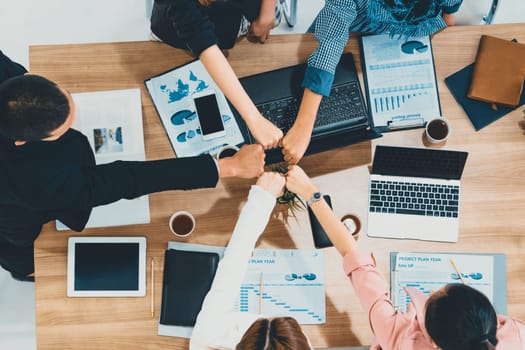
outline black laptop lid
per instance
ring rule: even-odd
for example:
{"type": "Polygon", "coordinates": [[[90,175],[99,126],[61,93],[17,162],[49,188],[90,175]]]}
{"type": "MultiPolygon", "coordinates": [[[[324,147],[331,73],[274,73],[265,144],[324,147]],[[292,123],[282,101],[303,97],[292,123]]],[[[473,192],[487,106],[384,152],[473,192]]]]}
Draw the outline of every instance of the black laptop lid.
{"type": "Polygon", "coordinates": [[[395,176],[431,178],[440,179],[451,179],[458,180],[461,178],[468,154],[467,152],[460,151],[442,150],[423,148],[401,147],[383,146],[377,145],[375,151],[372,168],[372,174],[395,176]]]}
{"type": "MultiPolygon", "coordinates": [[[[299,98],[302,96],[303,90],[302,84],[306,68],[306,63],[292,66],[253,75],[239,79],[243,87],[256,105],[270,101],[277,100],[293,96],[299,98]]],[[[358,79],[355,64],[351,53],[344,53],[341,57],[335,73],[333,85],[343,84],[358,79]]]]}
{"type": "MultiPolygon", "coordinates": [[[[306,63],[265,72],[238,79],[255,105],[288,98],[292,96],[300,100],[303,94],[304,89],[302,85],[306,68],[306,63]]],[[[340,130],[328,135],[313,136],[304,155],[308,155],[380,137],[381,135],[372,127],[372,123],[369,116],[364,122],[360,123],[350,130],[340,130]]],[[[355,63],[351,53],[346,53],[342,55],[336,70],[332,87],[355,81],[359,84],[355,63]]],[[[266,165],[284,161],[281,148],[266,150],[266,165]]],[[[234,107],[229,103],[245,139],[249,143],[255,143],[246,125],[234,107]]]]}

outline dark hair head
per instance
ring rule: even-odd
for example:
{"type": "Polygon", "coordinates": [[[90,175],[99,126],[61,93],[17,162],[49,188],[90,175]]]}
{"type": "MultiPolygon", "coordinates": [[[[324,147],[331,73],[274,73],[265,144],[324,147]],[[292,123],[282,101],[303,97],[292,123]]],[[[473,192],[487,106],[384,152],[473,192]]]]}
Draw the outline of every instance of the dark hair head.
{"type": "Polygon", "coordinates": [[[55,83],[41,76],[29,74],[15,77],[7,80],[0,85],[0,134],[11,140],[20,141],[37,141],[48,137],[55,130],[65,122],[70,113],[70,108],[67,96],[63,93],[55,83]]]}
{"type": "Polygon", "coordinates": [[[310,346],[306,337],[302,331],[300,326],[294,318],[288,317],[280,317],[271,319],[259,319],[254,322],[245,333],[241,340],[236,346],[236,350],[309,350],[310,346]]]}
{"type": "Polygon", "coordinates": [[[442,350],[493,350],[498,342],[496,337],[497,321],[496,312],[488,299],[485,295],[473,288],[463,284],[449,284],[445,288],[429,298],[426,305],[425,326],[431,338],[442,350]]]}

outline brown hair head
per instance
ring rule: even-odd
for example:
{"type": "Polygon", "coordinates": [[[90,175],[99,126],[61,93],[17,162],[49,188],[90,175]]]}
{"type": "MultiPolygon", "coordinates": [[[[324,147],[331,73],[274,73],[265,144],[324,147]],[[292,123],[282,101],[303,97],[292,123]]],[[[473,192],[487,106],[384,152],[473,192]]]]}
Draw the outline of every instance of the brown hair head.
{"type": "Polygon", "coordinates": [[[241,340],[236,347],[236,350],[309,350],[310,346],[306,337],[302,331],[300,326],[294,318],[290,317],[280,317],[269,319],[263,318],[255,321],[244,334],[241,340]]]}

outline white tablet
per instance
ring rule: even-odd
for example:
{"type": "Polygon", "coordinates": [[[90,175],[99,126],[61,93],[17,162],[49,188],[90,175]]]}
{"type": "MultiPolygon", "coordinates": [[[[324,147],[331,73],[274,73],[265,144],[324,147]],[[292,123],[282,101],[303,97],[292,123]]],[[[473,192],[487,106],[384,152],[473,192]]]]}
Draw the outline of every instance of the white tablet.
{"type": "Polygon", "coordinates": [[[146,295],[146,237],[110,237],[86,236],[84,237],[70,237],[68,241],[67,288],[67,296],[72,297],[141,297],[146,295]]]}

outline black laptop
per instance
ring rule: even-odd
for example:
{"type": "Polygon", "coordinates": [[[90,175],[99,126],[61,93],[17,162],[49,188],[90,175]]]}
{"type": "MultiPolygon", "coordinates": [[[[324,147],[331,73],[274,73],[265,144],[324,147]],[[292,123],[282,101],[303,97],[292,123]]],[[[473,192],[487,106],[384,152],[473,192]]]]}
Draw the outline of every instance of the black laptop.
{"type": "MultiPolygon", "coordinates": [[[[321,103],[313,130],[311,142],[304,155],[308,155],[376,138],[381,136],[374,128],[364,101],[356,70],[355,64],[351,53],[343,54],[337,67],[330,96],[324,97],[321,103]]],[[[307,64],[300,64],[246,77],[239,79],[242,85],[264,117],[270,120],[286,134],[295,121],[303,92],[302,82],[307,64]]],[[[241,127],[246,143],[256,143],[256,141],[233,106],[231,107],[241,127]]],[[[267,152],[266,163],[270,164],[283,161],[281,149],[274,149],[267,152]]]]}

